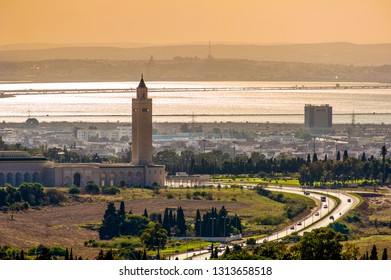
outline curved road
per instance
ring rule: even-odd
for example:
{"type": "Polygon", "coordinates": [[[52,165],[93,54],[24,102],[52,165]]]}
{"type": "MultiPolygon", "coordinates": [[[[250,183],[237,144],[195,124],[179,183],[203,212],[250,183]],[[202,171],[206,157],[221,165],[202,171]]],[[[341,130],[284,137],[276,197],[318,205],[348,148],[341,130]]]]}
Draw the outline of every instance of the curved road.
{"type": "MultiPolygon", "coordinates": [[[[312,210],[310,214],[300,221],[293,224],[266,237],[255,240],[259,243],[266,241],[271,241],[280,239],[288,235],[296,232],[300,235],[304,235],[304,232],[309,232],[316,228],[324,227],[340,218],[359,203],[359,199],[355,196],[343,191],[337,190],[321,190],[305,189],[306,192],[310,192],[308,196],[319,202],[319,206],[312,210]],[[331,197],[336,197],[340,199],[341,203],[337,205],[336,200],[331,197]],[[326,202],[321,202],[321,197],[326,195],[326,202]]],[[[190,257],[194,260],[204,260],[210,257],[210,252],[206,250],[184,253],[175,255],[174,258],[182,259],[186,259],[190,257]]],[[[274,187],[268,186],[267,190],[280,191],[283,193],[291,193],[305,195],[303,189],[295,187],[274,187]]]]}

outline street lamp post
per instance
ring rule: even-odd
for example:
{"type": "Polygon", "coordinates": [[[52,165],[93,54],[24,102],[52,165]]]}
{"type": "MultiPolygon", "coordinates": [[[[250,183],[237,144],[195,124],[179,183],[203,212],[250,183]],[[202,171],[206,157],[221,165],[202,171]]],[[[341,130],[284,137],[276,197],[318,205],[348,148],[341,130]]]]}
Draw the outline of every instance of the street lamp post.
{"type": "Polygon", "coordinates": [[[211,218],[213,217],[210,218],[212,222],[212,239],[214,236],[214,220],[216,220],[216,217],[211,218]]]}
{"type": "Polygon", "coordinates": [[[225,216],[221,218],[225,219],[224,220],[224,239],[226,236],[226,219],[229,218],[225,216]]]}

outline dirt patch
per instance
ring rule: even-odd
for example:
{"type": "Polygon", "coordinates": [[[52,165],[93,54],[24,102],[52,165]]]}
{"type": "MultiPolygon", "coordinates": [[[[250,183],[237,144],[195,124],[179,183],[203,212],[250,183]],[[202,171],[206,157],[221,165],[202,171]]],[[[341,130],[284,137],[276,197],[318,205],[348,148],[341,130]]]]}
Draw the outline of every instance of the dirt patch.
{"type": "MultiPolygon", "coordinates": [[[[101,222],[107,204],[105,201],[100,203],[88,203],[59,207],[50,207],[39,210],[31,210],[24,212],[14,213],[12,221],[10,213],[0,213],[0,245],[8,244],[16,248],[28,249],[41,244],[48,246],[58,246],[66,248],[73,248],[74,255],[80,255],[85,259],[93,259],[98,255],[99,249],[95,248],[85,247],[84,242],[91,239],[99,240],[98,233],[99,232],[80,227],[80,225],[101,222]]],[[[240,202],[180,200],[174,199],[152,198],[153,199],[131,200],[125,201],[125,209],[135,214],[142,214],[146,207],[149,213],[162,213],[166,207],[172,208],[183,207],[187,219],[193,219],[197,209],[206,211],[215,206],[219,210],[223,205],[232,213],[238,213],[242,207],[249,207],[245,204],[240,202]]],[[[116,207],[119,208],[119,203],[116,203],[116,207]]]]}

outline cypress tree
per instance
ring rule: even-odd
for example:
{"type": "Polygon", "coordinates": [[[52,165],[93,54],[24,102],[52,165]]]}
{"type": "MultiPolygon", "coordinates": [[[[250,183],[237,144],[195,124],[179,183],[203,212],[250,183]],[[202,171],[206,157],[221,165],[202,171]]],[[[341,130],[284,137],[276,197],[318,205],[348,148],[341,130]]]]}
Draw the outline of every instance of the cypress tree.
{"type": "Polygon", "coordinates": [[[195,223],[195,230],[196,236],[202,236],[201,229],[202,231],[201,227],[202,223],[200,212],[198,208],[196,212],[195,223]]]}
{"type": "Polygon", "coordinates": [[[167,231],[167,235],[170,236],[171,234],[171,228],[170,224],[169,213],[168,208],[166,208],[164,214],[162,227],[167,231]]]}
{"type": "Polygon", "coordinates": [[[387,248],[384,248],[382,255],[382,260],[388,260],[388,255],[387,248]]]}
{"type": "Polygon", "coordinates": [[[170,226],[173,227],[174,227],[176,223],[175,222],[175,221],[172,210],[170,210],[168,215],[169,221],[170,226]]]}
{"type": "Polygon", "coordinates": [[[147,218],[148,218],[148,213],[146,207],[144,210],[143,216],[147,218]]]}
{"type": "Polygon", "coordinates": [[[125,206],[124,201],[121,201],[119,210],[118,211],[118,217],[121,223],[123,223],[125,221],[125,217],[126,213],[125,210],[125,206]]]}
{"type": "Polygon", "coordinates": [[[120,232],[120,223],[116,209],[114,205],[111,201],[108,205],[104,215],[104,217],[102,221],[102,224],[99,230],[99,235],[100,239],[110,239],[114,237],[119,236],[120,232]]]}
{"type": "Polygon", "coordinates": [[[313,156],[313,160],[311,161],[316,162],[318,161],[318,158],[317,153],[314,153],[313,156]]]}
{"type": "Polygon", "coordinates": [[[340,151],[338,151],[336,156],[336,160],[339,161],[340,161],[341,158],[340,151]]]}
{"type": "Polygon", "coordinates": [[[72,248],[71,248],[69,256],[69,260],[73,260],[73,252],[72,248]]]}
{"type": "Polygon", "coordinates": [[[69,252],[68,248],[66,248],[65,253],[64,260],[69,260],[69,252]]]}
{"type": "Polygon", "coordinates": [[[372,260],[378,260],[378,255],[376,245],[373,245],[369,259],[372,260]]]}
{"type": "Polygon", "coordinates": [[[95,258],[98,260],[103,260],[104,259],[104,255],[103,250],[100,250],[100,251],[97,257],[95,258]]]}
{"type": "Polygon", "coordinates": [[[177,212],[177,228],[178,226],[180,236],[186,236],[187,234],[187,227],[185,218],[184,213],[182,207],[178,207],[177,212]]]}
{"type": "Polygon", "coordinates": [[[344,150],[343,159],[343,161],[346,161],[348,158],[348,151],[346,150],[344,150]]]}
{"type": "Polygon", "coordinates": [[[113,253],[111,249],[105,254],[105,255],[104,259],[107,260],[114,260],[113,253]]]}

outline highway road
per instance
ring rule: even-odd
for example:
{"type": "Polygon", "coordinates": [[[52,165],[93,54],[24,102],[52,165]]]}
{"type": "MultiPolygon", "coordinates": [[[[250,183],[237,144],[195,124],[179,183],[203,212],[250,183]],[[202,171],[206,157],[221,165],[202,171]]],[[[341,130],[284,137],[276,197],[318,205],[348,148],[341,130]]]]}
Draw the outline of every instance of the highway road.
{"type": "MultiPolygon", "coordinates": [[[[325,227],[329,224],[339,219],[358,204],[359,200],[356,196],[340,190],[321,190],[305,189],[305,191],[310,193],[307,196],[316,200],[319,206],[312,210],[311,213],[302,219],[282,229],[277,231],[266,237],[255,240],[258,243],[277,240],[295,232],[302,236],[305,232],[309,232],[316,228],[325,227]],[[321,197],[326,195],[326,201],[321,203],[321,197]],[[335,198],[341,199],[338,206],[335,198]]],[[[194,260],[202,260],[209,259],[211,253],[206,250],[190,252],[175,255],[174,258],[182,259],[186,259],[190,258],[194,260]]],[[[273,191],[279,191],[283,193],[293,193],[305,196],[303,189],[295,187],[274,187],[270,186],[266,188],[273,191]]]]}

